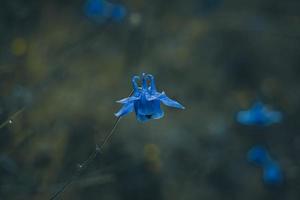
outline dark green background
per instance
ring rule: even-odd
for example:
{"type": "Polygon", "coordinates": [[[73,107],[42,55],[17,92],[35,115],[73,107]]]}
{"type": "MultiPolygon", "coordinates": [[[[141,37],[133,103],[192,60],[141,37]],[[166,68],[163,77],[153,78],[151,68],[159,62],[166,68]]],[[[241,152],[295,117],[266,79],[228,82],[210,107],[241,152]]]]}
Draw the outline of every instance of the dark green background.
{"type": "Polygon", "coordinates": [[[112,139],[106,146],[104,151],[62,195],[60,199],[147,200],[254,200],[300,200],[300,125],[299,121],[300,97],[300,46],[300,2],[296,0],[253,0],[249,1],[225,0],[156,0],[148,1],[138,0],[118,1],[126,6],[128,14],[122,23],[97,24],[86,18],[83,11],[84,1],[74,0],[39,1],[27,0],[0,0],[0,118],[3,125],[0,131],[0,199],[47,199],[60,188],[61,184],[72,176],[78,164],[85,160],[94,149],[96,143],[101,143],[115,121],[114,113],[121,107],[114,102],[130,94],[131,88],[130,77],[146,72],[155,75],[158,88],[187,107],[184,111],[163,107],[166,114],[163,119],[142,123],[137,122],[133,114],[122,119],[112,139]],[[275,109],[282,111],[284,116],[282,123],[266,127],[245,127],[237,124],[234,119],[236,112],[247,108],[258,98],[275,109]],[[285,180],[281,186],[275,187],[263,185],[261,169],[249,164],[246,159],[248,149],[257,144],[266,145],[272,157],[282,168],[285,180]]]}

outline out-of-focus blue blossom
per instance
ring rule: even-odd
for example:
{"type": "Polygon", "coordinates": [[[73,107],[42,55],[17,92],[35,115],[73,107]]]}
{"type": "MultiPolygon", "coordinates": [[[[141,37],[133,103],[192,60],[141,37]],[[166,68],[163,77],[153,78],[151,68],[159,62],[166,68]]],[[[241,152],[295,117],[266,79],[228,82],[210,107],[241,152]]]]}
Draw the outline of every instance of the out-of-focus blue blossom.
{"type": "Polygon", "coordinates": [[[273,111],[267,108],[264,104],[260,102],[257,102],[248,110],[238,112],[237,117],[237,121],[242,124],[245,125],[254,125],[267,126],[275,123],[279,123],[282,119],[282,115],[281,112],[275,111],[273,111]]]}
{"type": "Polygon", "coordinates": [[[124,18],[126,15],[126,9],[123,5],[119,4],[113,4],[104,0],[87,0],[86,5],[85,3],[84,9],[86,16],[98,23],[102,23],[108,21],[106,20],[111,20],[117,22],[121,22],[124,18]]]}
{"type": "Polygon", "coordinates": [[[263,175],[263,179],[266,184],[272,185],[276,185],[281,184],[283,180],[283,176],[282,171],[280,167],[277,163],[273,162],[268,163],[264,168],[263,175]]]}
{"type": "Polygon", "coordinates": [[[145,74],[143,73],[141,78],[138,76],[134,76],[132,79],[133,88],[133,92],[132,96],[123,99],[116,102],[123,104],[122,108],[115,114],[118,118],[119,117],[123,116],[131,112],[135,111],[136,116],[139,121],[143,122],[147,121],[151,119],[159,119],[163,117],[164,113],[160,106],[160,102],[167,106],[181,109],[185,109],[181,104],[173,100],[166,96],[165,92],[157,92],[155,84],[154,77],[150,74],[145,74]],[[142,88],[138,86],[137,80],[141,80],[142,84],[142,88]],[[149,80],[149,85],[148,83],[149,80]]]}
{"type": "Polygon", "coordinates": [[[268,152],[267,149],[261,146],[253,146],[248,152],[247,157],[248,161],[257,165],[262,168],[263,172],[263,180],[265,184],[272,185],[277,185],[283,182],[283,176],[282,171],[280,167],[277,163],[273,161],[268,152]]]}
{"type": "Polygon", "coordinates": [[[126,15],[126,10],[124,6],[119,4],[120,5],[114,5],[113,9],[112,10],[111,16],[113,20],[117,22],[121,22],[124,18],[126,15]]]}
{"type": "Polygon", "coordinates": [[[262,167],[268,164],[271,160],[268,152],[267,149],[261,146],[258,145],[253,147],[248,151],[247,156],[248,161],[253,163],[257,165],[262,167]]]}

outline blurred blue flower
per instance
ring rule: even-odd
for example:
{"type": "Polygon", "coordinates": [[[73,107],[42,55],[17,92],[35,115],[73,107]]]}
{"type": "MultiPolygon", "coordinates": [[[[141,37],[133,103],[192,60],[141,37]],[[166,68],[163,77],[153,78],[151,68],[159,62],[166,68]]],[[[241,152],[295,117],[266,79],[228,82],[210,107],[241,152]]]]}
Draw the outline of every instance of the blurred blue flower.
{"type": "Polygon", "coordinates": [[[182,105],[176,101],[173,100],[166,96],[165,92],[157,92],[155,84],[154,77],[150,74],[145,74],[143,73],[141,78],[138,76],[134,76],[132,79],[133,88],[133,92],[132,96],[123,99],[116,102],[123,104],[122,108],[115,114],[118,118],[119,117],[123,116],[131,112],[135,111],[136,116],[139,121],[145,122],[151,119],[159,119],[163,117],[164,113],[160,106],[160,102],[167,106],[176,108],[181,109],[185,109],[182,105]],[[138,86],[137,80],[141,80],[142,84],[142,88],[138,86]]]}
{"type": "Polygon", "coordinates": [[[280,167],[277,163],[273,161],[268,152],[266,148],[261,146],[253,146],[248,152],[247,157],[248,161],[257,165],[262,168],[263,172],[263,180],[265,184],[272,185],[277,185],[283,182],[283,177],[282,172],[280,167]]]}
{"type": "Polygon", "coordinates": [[[247,156],[247,160],[250,162],[262,167],[268,164],[271,160],[268,152],[267,149],[262,146],[260,146],[258,145],[253,147],[248,151],[247,156]]]}
{"type": "Polygon", "coordinates": [[[264,182],[267,184],[272,185],[276,185],[281,184],[283,180],[283,176],[282,171],[280,167],[277,163],[273,162],[268,163],[264,168],[263,177],[264,182]]]}
{"type": "Polygon", "coordinates": [[[248,110],[238,112],[237,117],[237,121],[242,124],[245,125],[256,125],[267,126],[275,123],[279,123],[282,119],[282,115],[281,112],[275,111],[273,111],[267,108],[264,104],[260,102],[257,102],[248,110]]]}
{"type": "Polygon", "coordinates": [[[124,6],[119,4],[120,5],[114,5],[112,10],[111,13],[111,18],[116,22],[121,22],[124,18],[126,15],[126,10],[124,6]]]}
{"type": "Polygon", "coordinates": [[[126,15],[126,10],[124,6],[120,4],[113,4],[108,2],[104,0],[87,0],[86,5],[85,3],[84,9],[86,16],[98,23],[102,23],[107,21],[108,20],[112,20],[116,22],[121,22],[124,18],[126,15]]]}

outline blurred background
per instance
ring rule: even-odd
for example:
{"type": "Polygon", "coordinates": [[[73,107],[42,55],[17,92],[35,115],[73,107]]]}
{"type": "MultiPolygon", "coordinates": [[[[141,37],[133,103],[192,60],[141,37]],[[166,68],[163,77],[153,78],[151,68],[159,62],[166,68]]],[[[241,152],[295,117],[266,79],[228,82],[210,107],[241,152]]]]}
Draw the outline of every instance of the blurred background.
{"type": "Polygon", "coordinates": [[[127,96],[132,89],[131,77],[145,72],[155,75],[158,91],[165,91],[170,97],[179,101],[187,108],[183,111],[164,107],[166,117],[145,123],[138,123],[133,113],[121,119],[113,137],[106,146],[103,152],[57,199],[154,200],[184,200],[213,199],[234,200],[270,199],[300,200],[300,125],[299,121],[300,101],[300,45],[300,2],[296,0],[255,0],[249,1],[227,0],[175,0],[171,1],[115,0],[108,1],[94,0],[1,0],[0,17],[0,199],[8,200],[29,199],[49,199],[76,170],[78,164],[84,161],[111,129],[116,119],[113,114],[121,107],[115,101],[127,96]],[[237,111],[249,109],[255,100],[260,100],[283,113],[283,121],[270,126],[244,126],[235,121],[237,111]],[[279,184],[269,185],[262,180],[263,170],[247,161],[247,152],[254,145],[264,145],[281,168],[284,180],[279,184]]]}

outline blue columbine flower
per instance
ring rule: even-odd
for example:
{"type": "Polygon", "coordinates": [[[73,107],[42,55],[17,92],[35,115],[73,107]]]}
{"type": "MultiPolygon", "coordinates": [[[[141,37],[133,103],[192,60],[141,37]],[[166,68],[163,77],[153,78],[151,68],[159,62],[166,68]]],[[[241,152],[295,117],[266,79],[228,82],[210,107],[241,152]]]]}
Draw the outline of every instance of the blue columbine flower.
{"type": "Polygon", "coordinates": [[[116,22],[120,22],[123,20],[126,15],[126,10],[124,6],[120,4],[114,4],[109,2],[105,0],[88,0],[85,4],[84,9],[86,16],[98,23],[103,23],[107,21],[108,20],[112,20],[116,22]]]}
{"type": "Polygon", "coordinates": [[[181,109],[185,109],[181,104],[173,100],[166,96],[165,92],[157,92],[155,84],[154,78],[151,74],[147,74],[143,73],[141,78],[138,76],[133,76],[132,80],[133,88],[133,92],[132,96],[123,99],[116,102],[123,104],[122,108],[115,114],[118,117],[120,117],[130,113],[131,112],[135,111],[136,116],[139,121],[143,122],[147,121],[151,119],[159,119],[163,117],[164,113],[160,106],[160,102],[167,106],[181,109]],[[141,80],[142,84],[142,88],[138,86],[137,80],[141,80]]]}
{"type": "Polygon", "coordinates": [[[265,184],[272,185],[279,185],[283,180],[283,175],[282,171],[280,167],[270,156],[266,148],[262,146],[253,146],[248,152],[247,157],[248,161],[257,165],[262,168],[263,172],[263,180],[265,184]]]}
{"type": "Polygon", "coordinates": [[[247,125],[256,125],[267,126],[275,123],[279,123],[282,119],[282,115],[281,112],[275,111],[273,111],[269,109],[263,104],[261,102],[257,102],[248,110],[238,112],[237,117],[237,121],[242,124],[247,125]]]}

